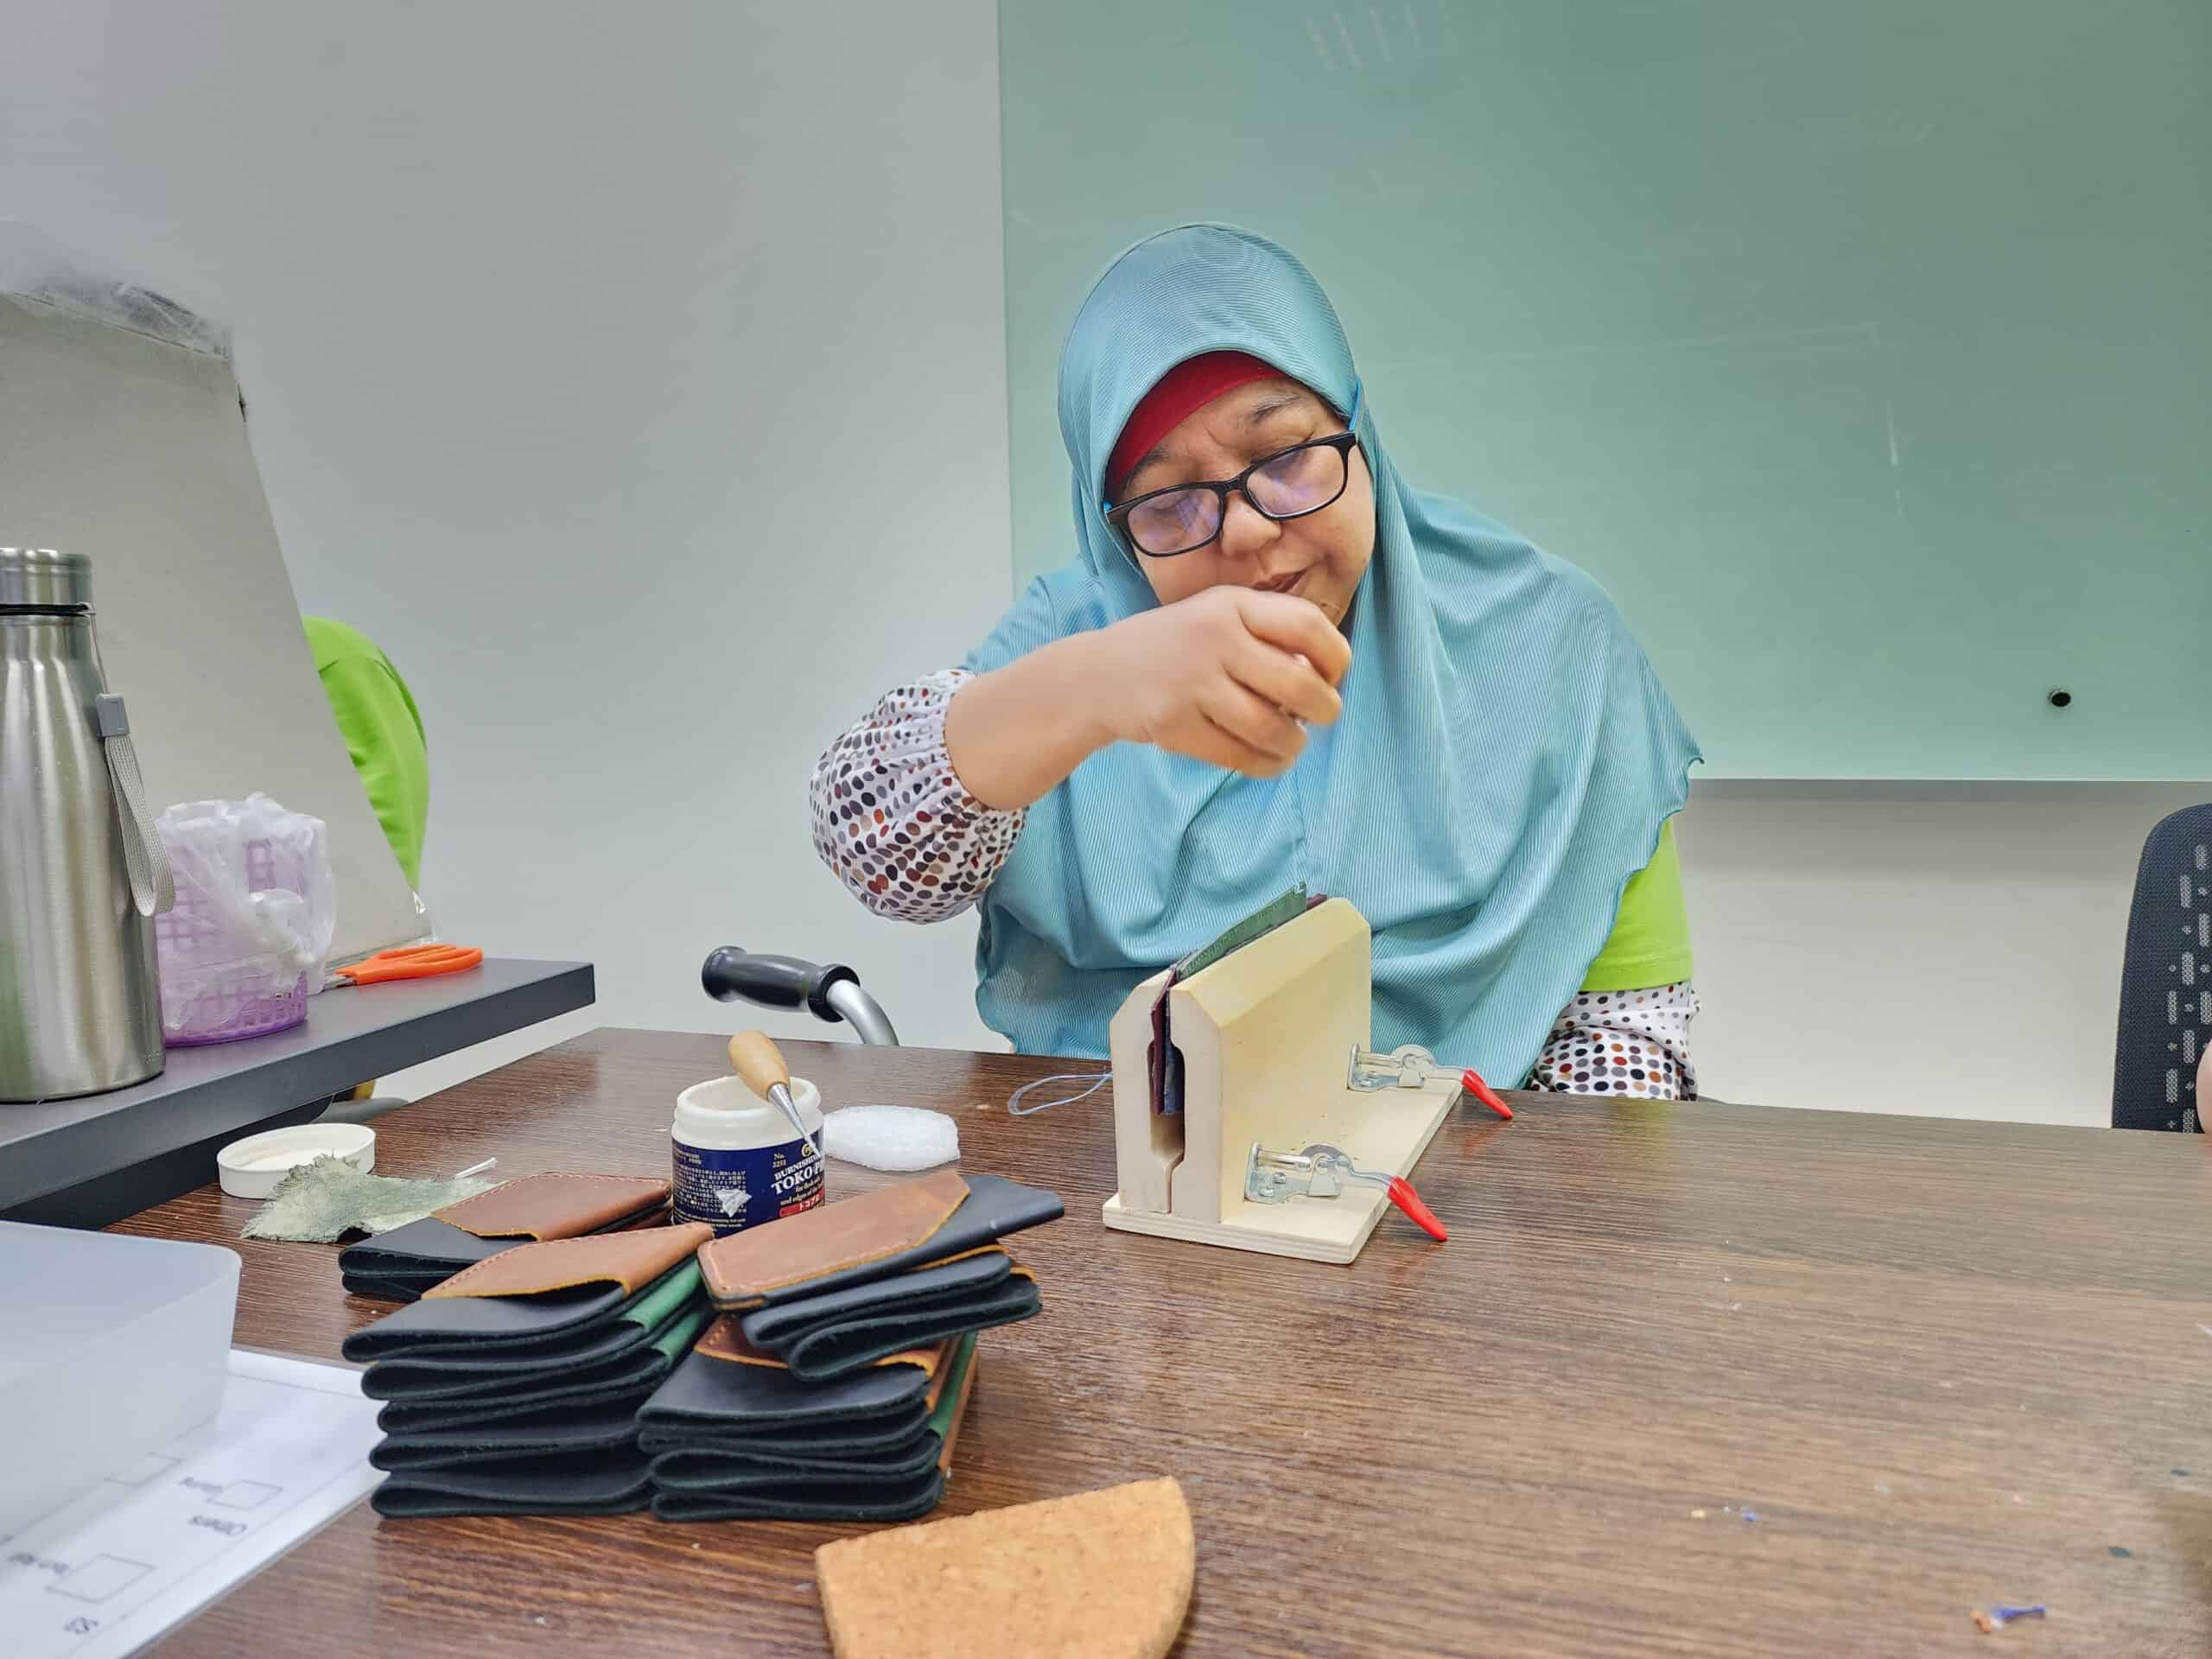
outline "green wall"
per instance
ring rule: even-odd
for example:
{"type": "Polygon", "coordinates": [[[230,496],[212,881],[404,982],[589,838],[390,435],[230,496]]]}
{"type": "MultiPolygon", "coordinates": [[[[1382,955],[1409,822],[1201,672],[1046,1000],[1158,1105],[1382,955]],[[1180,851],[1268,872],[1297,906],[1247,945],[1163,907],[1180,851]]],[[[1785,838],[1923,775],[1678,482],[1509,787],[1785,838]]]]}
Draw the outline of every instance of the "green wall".
{"type": "Polygon", "coordinates": [[[1072,554],[1053,375],[1068,319],[1104,261],[1146,232],[1192,219],[1231,219],[1280,238],[1313,269],[1343,313],[1380,432],[1410,480],[1462,495],[1596,575],[1623,605],[1723,777],[2205,779],[2212,771],[2212,4],[2204,0],[1389,0],[1332,6],[1213,0],[1001,0],[1001,79],[1016,582],[1072,554]]]}

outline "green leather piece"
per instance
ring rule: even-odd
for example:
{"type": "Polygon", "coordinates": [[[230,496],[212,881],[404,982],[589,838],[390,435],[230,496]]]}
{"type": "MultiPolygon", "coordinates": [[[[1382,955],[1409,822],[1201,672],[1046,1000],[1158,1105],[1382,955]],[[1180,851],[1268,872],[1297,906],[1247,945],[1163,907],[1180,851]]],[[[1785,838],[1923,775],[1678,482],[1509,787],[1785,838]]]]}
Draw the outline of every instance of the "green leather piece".
{"type": "Polygon", "coordinates": [[[1306,888],[1302,881],[1234,925],[1207,944],[1192,951],[1174,963],[1173,981],[1187,980],[1239,949],[1303,914],[1308,906],[1306,888]]]}

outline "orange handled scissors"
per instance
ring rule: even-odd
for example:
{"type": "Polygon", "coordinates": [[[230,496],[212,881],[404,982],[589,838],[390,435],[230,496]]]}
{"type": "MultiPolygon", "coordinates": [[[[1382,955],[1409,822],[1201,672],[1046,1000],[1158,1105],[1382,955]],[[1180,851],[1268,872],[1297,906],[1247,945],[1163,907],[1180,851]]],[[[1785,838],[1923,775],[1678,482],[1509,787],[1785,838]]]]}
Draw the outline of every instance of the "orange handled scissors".
{"type": "Polygon", "coordinates": [[[464,971],[480,965],[485,957],[482,949],[448,944],[429,944],[380,950],[356,963],[334,970],[324,988],[435,976],[464,971]]]}

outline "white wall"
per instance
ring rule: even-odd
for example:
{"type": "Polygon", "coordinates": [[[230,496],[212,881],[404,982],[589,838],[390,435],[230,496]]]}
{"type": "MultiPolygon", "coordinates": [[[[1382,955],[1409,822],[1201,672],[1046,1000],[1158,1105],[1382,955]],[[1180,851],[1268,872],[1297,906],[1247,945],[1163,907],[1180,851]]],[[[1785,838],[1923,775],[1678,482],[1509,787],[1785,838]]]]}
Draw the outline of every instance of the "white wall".
{"type": "Polygon", "coordinates": [[[971,927],[930,933],[876,923],[851,904],[810,853],[804,783],[821,742],[896,677],[953,660],[1006,602],[1009,577],[994,12],[988,4],[794,6],[763,3],[332,5],[243,0],[194,7],[32,0],[10,10],[10,94],[0,102],[0,210],[235,326],[251,436],[302,607],[354,621],[395,656],[426,712],[435,789],[423,886],[443,933],[503,953],[593,959],[601,1004],[560,1032],[605,1022],[701,1028],[738,1017],[701,995],[698,963],[721,941],[852,960],[916,1037],[980,1042],[965,961],[971,927]]]}
{"type": "Polygon", "coordinates": [[[2143,838],[2166,811],[2212,797],[2212,785],[1719,784],[1695,786],[1679,832],[1704,1008],[1694,1031],[1702,1089],[1724,1098],[1826,1108],[2082,1123],[2109,1122],[2121,946],[2143,838]]]}
{"type": "MultiPolygon", "coordinates": [[[[216,0],[198,8],[17,0],[0,124],[0,210],[236,325],[253,438],[302,605],[353,620],[387,645],[411,680],[431,728],[435,789],[423,883],[445,933],[507,954],[589,957],[600,967],[601,1007],[556,1033],[603,1023],[728,1028],[694,977],[705,950],[727,940],[853,961],[912,1041],[984,1043],[971,1007],[970,926],[913,931],[868,918],[812,860],[803,782],[822,740],[895,677],[955,658],[1007,601],[1009,575],[995,10],[989,0],[792,8],[753,1],[311,7],[283,0],[216,0]]],[[[1872,791],[1705,790],[1681,831],[1707,1008],[1697,1035],[1705,1086],[1732,1099],[2092,1122],[2105,1118],[2121,924],[2142,833],[2184,790],[1872,791]]],[[[545,1040],[544,1030],[399,1081],[416,1090],[545,1040]]]]}

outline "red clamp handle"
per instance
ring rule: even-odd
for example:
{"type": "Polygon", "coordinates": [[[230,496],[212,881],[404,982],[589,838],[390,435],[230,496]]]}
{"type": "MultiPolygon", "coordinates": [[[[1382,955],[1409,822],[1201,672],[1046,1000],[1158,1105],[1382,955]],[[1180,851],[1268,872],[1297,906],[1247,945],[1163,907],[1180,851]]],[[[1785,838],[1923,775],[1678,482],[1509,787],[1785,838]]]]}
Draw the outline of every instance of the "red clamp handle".
{"type": "Polygon", "coordinates": [[[1510,1121],[1515,1116],[1512,1109],[1491,1088],[1477,1071],[1471,1068],[1463,1071],[1460,1081],[1462,1089],[1503,1119],[1510,1121]]]}
{"type": "Polygon", "coordinates": [[[1401,1177],[1391,1177],[1387,1191],[1390,1201],[1433,1239],[1441,1242],[1448,1240],[1448,1233],[1441,1222],[1420,1198],[1409,1182],[1401,1177]]]}

